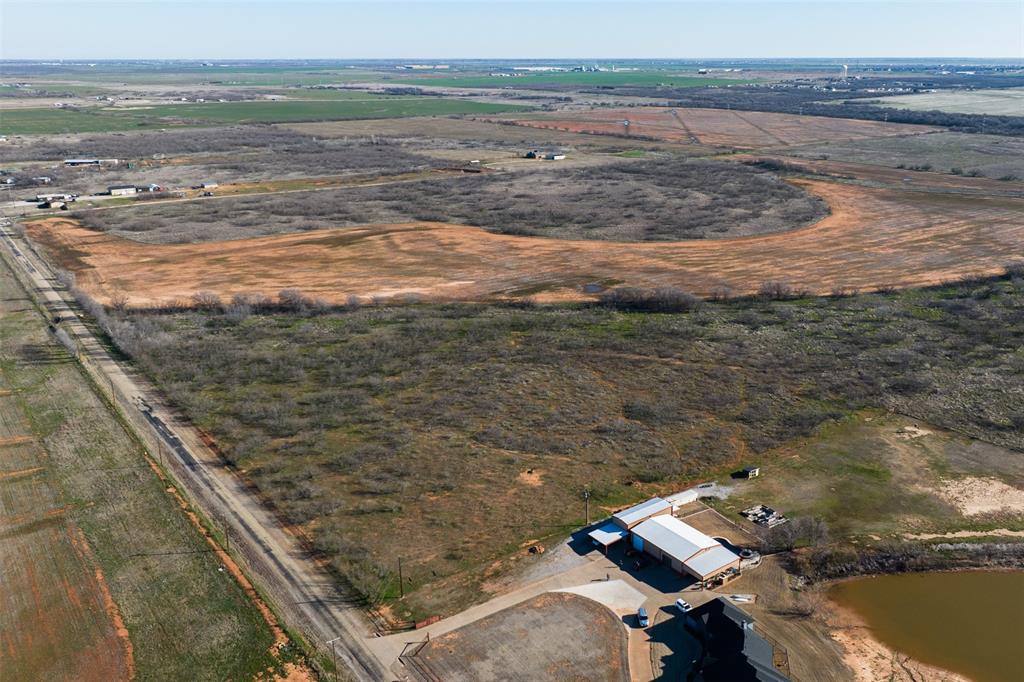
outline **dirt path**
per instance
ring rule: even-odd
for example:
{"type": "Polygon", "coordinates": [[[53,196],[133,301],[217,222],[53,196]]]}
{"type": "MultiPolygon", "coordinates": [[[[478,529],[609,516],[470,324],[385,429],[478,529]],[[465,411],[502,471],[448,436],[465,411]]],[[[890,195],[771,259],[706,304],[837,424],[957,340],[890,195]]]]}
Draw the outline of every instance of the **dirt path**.
{"type": "Polygon", "coordinates": [[[126,294],[131,305],[145,306],[186,300],[199,289],[228,294],[258,291],[272,296],[287,286],[338,304],[355,294],[365,300],[413,295],[436,300],[480,300],[529,297],[544,301],[585,300],[596,296],[583,292],[583,284],[609,282],[647,287],[676,286],[704,296],[723,288],[735,294],[753,293],[767,280],[783,280],[798,289],[825,295],[838,288],[869,290],[889,286],[925,286],[967,276],[998,274],[1024,244],[1024,200],[1000,197],[971,197],[868,188],[847,184],[802,180],[797,183],[826,199],[832,214],[801,230],[745,238],[656,243],[631,243],[561,240],[493,234],[477,228],[439,223],[376,225],[232,241],[181,245],[147,245],[83,229],[71,220],[55,218],[29,224],[29,235],[47,250],[55,263],[77,273],[79,285],[104,301],[117,292],[126,294]]]}

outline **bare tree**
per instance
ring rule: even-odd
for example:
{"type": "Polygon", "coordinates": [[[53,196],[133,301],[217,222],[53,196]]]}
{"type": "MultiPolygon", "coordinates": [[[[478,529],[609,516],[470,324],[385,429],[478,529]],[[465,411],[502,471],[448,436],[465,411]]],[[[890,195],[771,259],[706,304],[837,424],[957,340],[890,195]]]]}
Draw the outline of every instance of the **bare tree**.
{"type": "Polygon", "coordinates": [[[221,303],[220,296],[215,292],[205,290],[195,292],[190,298],[194,306],[201,309],[211,310],[220,307],[221,303]]]}

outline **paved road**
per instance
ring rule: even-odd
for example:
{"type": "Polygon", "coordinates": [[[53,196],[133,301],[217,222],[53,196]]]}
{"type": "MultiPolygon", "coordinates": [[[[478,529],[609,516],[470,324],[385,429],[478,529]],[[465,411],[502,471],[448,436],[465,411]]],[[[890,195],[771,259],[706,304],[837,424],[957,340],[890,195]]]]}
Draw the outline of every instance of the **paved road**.
{"type": "Polygon", "coordinates": [[[361,608],[339,589],[337,582],[315,562],[296,537],[287,530],[203,440],[197,430],[173,413],[159,398],[159,393],[144,379],[116,362],[66,303],[49,268],[0,221],[0,237],[7,259],[51,317],[61,316],[60,326],[80,345],[82,363],[101,389],[113,397],[142,439],[155,448],[198,508],[228,531],[231,547],[285,620],[326,653],[332,650],[327,643],[334,639],[338,659],[356,680],[385,680],[393,677],[366,645],[371,629],[361,608]]]}

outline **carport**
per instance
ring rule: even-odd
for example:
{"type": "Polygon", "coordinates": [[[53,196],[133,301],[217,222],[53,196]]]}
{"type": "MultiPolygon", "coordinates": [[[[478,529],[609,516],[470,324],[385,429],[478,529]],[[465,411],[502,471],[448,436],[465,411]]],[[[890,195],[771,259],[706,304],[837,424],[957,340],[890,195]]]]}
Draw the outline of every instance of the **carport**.
{"type": "Polygon", "coordinates": [[[609,520],[587,534],[596,545],[600,546],[605,553],[607,553],[608,547],[625,538],[629,535],[629,532],[616,524],[613,520],[609,520]]]}

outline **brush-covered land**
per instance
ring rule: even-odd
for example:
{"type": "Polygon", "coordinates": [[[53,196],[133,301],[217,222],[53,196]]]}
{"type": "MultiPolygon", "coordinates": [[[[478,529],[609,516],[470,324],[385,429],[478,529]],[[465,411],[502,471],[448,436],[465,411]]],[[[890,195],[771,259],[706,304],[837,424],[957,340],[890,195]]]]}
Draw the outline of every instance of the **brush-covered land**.
{"type": "Polygon", "coordinates": [[[322,191],[309,195],[247,197],[221,201],[216,205],[180,204],[147,207],[131,211],[104,211],[75,214],[88,227],[151,243],[167,243],[220,240],[371,223],[398,223],[416,221],[450,222],[478,226],[493,232],[571,239],[598,239],[622,241],[654,241],[741,236],[783,231],[804,225],[828,213],[824,202],[773,173],[733,163],[672,157],[571,168],[555,168],[496,175],[484,174],[391,185],[322,191]]]}
{"type": "Polygon", "coordinates": [[[704,304],[686,298],[688,313],[635,313],[636,297],[610,297],[609,305],[559,306],[449,305],[316,311],[291,291],[280,305],[254,299],[189,311],[121,313],[110,326],[117,341],[188,416],[215,436],[225,453],[314,543],[335,568],[373,601],[395,596],[394,570],[401,555],[414,593],[403,603],[409,615],[455,610],[478,597],[490,579],[515,562],[516,549],[536,540],[563,535],[582,521],[581,489],[590,485],[597,505],[615,506],[757,458],[770,458],[773,449],[868,407],[886,408],[1017,451],[1024,449],[1024,422],[1018,401],[1024,382],[1024,281],[1018,268],[1013,276],[888,294],[769,301],[786,290],[766,287],[764,297],[704,304]]]}

